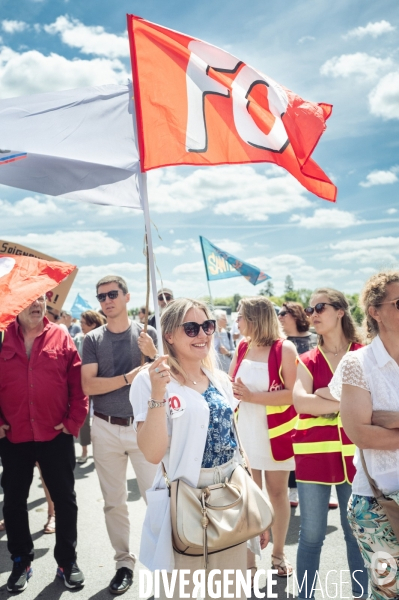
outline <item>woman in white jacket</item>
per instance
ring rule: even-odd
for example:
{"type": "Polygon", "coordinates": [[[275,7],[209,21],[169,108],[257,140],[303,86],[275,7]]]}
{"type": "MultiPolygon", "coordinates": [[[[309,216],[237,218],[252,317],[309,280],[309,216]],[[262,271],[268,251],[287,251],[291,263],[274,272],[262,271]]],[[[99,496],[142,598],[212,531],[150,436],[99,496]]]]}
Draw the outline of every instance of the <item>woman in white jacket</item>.
{"type": "MultiPolygon", "coordinates": [[[[147,369],[140,372],[133,382],[130,395],[138,433],[138,445],[148,461],[155,464],[163,462],[170,481],[180,479],[192,486],[202,488],[222,481],[230,475],[240,460],[233,422],[236,403],[227,375],[214,368],[215,361],[212,335],[215,330],[215,323],[207,306],[199,301],[182,298],[175,300],[168,305],[162,315],[163,344],[167,355],[159,358],[147,369]]],[[[146,493],[148,506],[142,534],[140,561],[152,571],[165,569],[170,574],[173,569],[187,569],[192,573],[203,568],[203,557],[186,556],[173,551],[169,496],[160,465],[152,488],[146,493]]],[[[223,579],[223,569],[246,572],[246,542],[232,548],[209,555],[208,571],[219,568],[223,579]]],[[[192,591],[194,587],[191,577],[187,577],[190,582],[185,588],[185,592],[192,591]]],[[[173,598],[179,598],[179,587],[177,582],[173,598]]],[[[161,598],[165,598],[164,591],[161,584],[161,598]]]]}

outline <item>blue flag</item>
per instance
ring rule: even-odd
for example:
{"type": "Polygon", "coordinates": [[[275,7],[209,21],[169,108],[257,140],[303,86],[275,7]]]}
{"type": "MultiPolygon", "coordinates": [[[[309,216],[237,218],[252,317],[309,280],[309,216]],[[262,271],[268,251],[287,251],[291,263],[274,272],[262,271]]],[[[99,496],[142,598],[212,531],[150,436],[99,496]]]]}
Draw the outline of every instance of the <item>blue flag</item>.
{"type": "Polygon", "coordinates": [[[256,285],[272,278],[257,267],[239,260],[239,259],[215,246],[205,238],[200,235],[200,239],[205,266],[208,281],[241,276],[245,277],[251,284],[256,285]]]}
{"type": "Polygon", "coordinates": [[[71,309],[71,311],[73,318],[80,318],[81,314],[87,310],[92,310],[92,308],[87,301],[80,296],[80,294],[77,294],[76,298],[73,305],[71,309]]]}

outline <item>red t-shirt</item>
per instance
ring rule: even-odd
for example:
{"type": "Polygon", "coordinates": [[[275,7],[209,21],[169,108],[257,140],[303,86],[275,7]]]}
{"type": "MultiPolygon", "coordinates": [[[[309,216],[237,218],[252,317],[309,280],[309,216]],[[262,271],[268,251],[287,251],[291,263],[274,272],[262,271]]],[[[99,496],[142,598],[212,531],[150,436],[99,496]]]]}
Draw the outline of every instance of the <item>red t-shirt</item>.
{"type": "Polygon", "coordinates": [[[53,428],[61,423],[76,437],[88,413],[88,400],[81,388],[81,361],[71,337],[61,328],[44,318],[44,328],[40,335],[35,338],[29,359],[26,353],[23,336],[17,319],[6,328],[3,346],[0,352],[0,425],[7,424],[11,427],[6,432],[8,440],[13,443],[33,441],[51,441],[61,432],[53,428]]]}

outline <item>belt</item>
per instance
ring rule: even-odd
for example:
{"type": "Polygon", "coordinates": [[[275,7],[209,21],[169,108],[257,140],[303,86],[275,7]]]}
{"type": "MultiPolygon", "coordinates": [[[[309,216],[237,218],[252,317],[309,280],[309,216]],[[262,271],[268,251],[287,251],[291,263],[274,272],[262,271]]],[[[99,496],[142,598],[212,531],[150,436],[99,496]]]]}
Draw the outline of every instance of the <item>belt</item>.
{"type": "Polygon", "coordinates": [[[115,424],[121,426],[125,426],[125,427],[129,426],[133,423],[134,419],[134,417],[121,418],[120,417],[108,416],[98,412],[94,411],[94,415],[112,424],[115,424]]]}

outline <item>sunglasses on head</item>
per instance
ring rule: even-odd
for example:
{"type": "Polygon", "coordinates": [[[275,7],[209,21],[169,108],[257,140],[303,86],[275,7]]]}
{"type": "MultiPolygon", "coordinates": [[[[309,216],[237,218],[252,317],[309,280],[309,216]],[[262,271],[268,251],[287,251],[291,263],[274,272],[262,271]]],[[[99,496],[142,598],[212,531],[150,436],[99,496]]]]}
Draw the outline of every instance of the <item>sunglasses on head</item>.
{"type": "Polygon", "coordinates": [[[111,291],[103,293],[100,293],[96,296],[98,301],[101,303],[105,302],[107,296],[112,300],[117,298],[119,293],[119,290],[111,290],[111,291]]]}
{"type": "Polygon", "coordinates": [[[325,308],[327,305],[332,306],[337,309],[340,307],[333,303],[323,302],[319,302],[321,303],[317,303],[314,307],[309,306],[304,309],[305,313],[309,316],[313,315],[314,311],[318,314],[320,314],[324,312],[325,308]]]}
{"type": "Polygon", "coordinates": [[[162,300],[169,301],[173,298],[168,294],[163,294],[165,295],[159,295],[158,297],[158,301],[164,301],[162,300]]]}
{"type": "Polygon", "coordinates": [[[185,334],[189,337],[196,337],[199,333],[201,327],[205,334],[209,336],[215,333],[216,325],[216,321],[209,319],[200,324],[196,322],[187,322],[180,325],[184,330],[185,334]]]}

